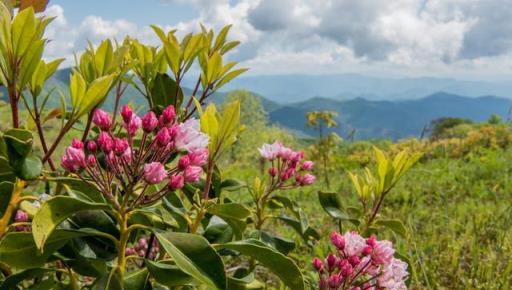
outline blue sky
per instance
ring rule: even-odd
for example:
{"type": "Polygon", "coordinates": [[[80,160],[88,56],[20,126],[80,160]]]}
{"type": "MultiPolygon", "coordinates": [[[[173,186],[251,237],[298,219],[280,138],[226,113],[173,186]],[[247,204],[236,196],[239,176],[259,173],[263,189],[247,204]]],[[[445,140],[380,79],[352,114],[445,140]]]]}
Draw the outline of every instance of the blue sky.
{"type": "Polygon", "coordinates": [[[278,0],[89,0],[51,0],[46,14],[57,16],[57,20],[51,24],[47,36],[52,40],[46,52],[48,58],[64,56],[71,60],[74,52],[81,52],[88,41],[96,43],[105,38],[121,39],[128,34],[150,44],[158,45],[157,39],[149,28],[149,24],[156,24],[166,28],[176,28],[182,32],[197,30],[200,22],[217,29],[227,24],[233,24],[231,37],[242,41],[242,45],[230,55],[231,59],[237,60],[251,69],[249,74],[316,74],[355,73],[380,76],[438,76],[465,79],[508,80],[512,75],[512,9],[509,0],[278,0]]]}
{"type": "Polygon", "coordinates": [[[173,24],[182,21],[186,21],[198,17],[198,12],[191,4],[187,4],[186,1],[172,3],[158,0],[78,0],[50,0],[50,5],[59,5],[64,9],[66,17],[71,25],[79,25],[84,18],[90,15],[96,15],[108,20],[126,19],[139,25],[148,25],[156,22],[173,24]]]}

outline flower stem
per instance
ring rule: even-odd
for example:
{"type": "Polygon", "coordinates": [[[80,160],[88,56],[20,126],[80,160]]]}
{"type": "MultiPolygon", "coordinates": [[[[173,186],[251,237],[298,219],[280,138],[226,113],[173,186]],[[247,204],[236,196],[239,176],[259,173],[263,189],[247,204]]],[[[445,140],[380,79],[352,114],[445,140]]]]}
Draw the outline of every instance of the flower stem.
{"type": "Polygon", "coordinates": [[[15,183],[11,197],[11,198],[3,216],[1,217],[0,222],[0,237],[2,237],[6,232],[8,228],[8,224],[13,214],[17,208],[20,199],[21,193],[25,185],[25,181],[20,179],[17,179],[16,183],[15,183]]]}
{"type": "Polygon", "coordinates": [[[129,236],[128,223],[128,215],[124,212],[119,212],[120,232],[120,237],[118,251],[118,272],[121,283],[124,281],[124,276],[126,268],[126,253],[125,253],[128,240],[129,236]]]}

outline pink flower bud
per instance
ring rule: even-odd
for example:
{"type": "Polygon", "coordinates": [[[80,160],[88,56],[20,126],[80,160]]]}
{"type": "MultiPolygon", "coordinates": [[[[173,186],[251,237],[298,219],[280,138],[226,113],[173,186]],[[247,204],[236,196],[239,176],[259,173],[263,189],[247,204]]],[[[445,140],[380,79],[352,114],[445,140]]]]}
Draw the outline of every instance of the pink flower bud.
{"type": "Polygon", "coordinates": [[[276,176],[278,172],[277,168],[273,167],[272,167],[270,168],[269,168],[268,172],[271,177],[275,177],[276,176]]]}
{"type": "Polygon", "coordinates": [[[121,138],[114,138],[114,145],[113,149],[116,154],[119,155],[123,154],[127,149],[128,149],[129,145],[128,141],[124,138],[120,139],[121,138]]]}
{"type": "Polygon", "coordinates": [[[295,169],[293,168],[289,168],[287,169],[282,173],[281,178],[282,181],[286,181],[287,180],[295,174],[295,169]]]}
{"type": "Polygon", "coordinates": [[[128,256],[135,255],[135,253],[136,253],[134,249],[130,247],[127,247],[125,250],[125,255],[128,256]]]}
{"type": "Polygon", "coordinates": [[[349,276],[353,273],[353,267],[349,264],[347,264],[341,267],[341,272],[342,276],[346,277],[349,276]]]}
{"type": "Polygon", "coordinates": [[[183,188],[184,184],[184,179],[183,175],[172,175],[170,179],[169,186],[170,190],[175,190],[183,188]]]}
{"type": "Polygon", "coordinates": [[[132,150],[128,147],[120,156],[122,160],[126,163],[130,163],[133,159],[132,152],[132,150]]]}
{"type": "Polygon", "coordinates": [[[69,146],[68,148],[67,146],[65,153],[62,157],[61,159],[61,163],[62,167],[68,171],[73,172],[75,172],[82,168],[86,167],[85,154],[83,150],[84,149],[78,149],[71,146],[69,146]]]}
{"type": "Polygon", "coordinates": [[[360,263],[360,260],[359,256],[355,255],[353,257],[352,255],[349,259],[349,263],[354,267],[360,263]]]}
{"type": "Polygon", "coordinates": [[[203,172],[202,168],[197,166],[188,166],[184,171],[184,178],[186,182],[195,182],[199,181],[200,176],[203,172]]]}
{"type": "Polygon", "coordinates": [[[94,155],[89,155],[87,158],[87,165],[91,167],[92,167],[96,166],[97,162],[97,161],[94,155]]]}
{"type": "Polygon", "coordinates": [[[313,169],[314,163],[313,161],[305,161],[302,165],[302,169],[306,171],[309,171],[313,169]]]}
{"type": "Polygon", "coordinates": [[[134,136],[137,132],[138,130],[141,126],[142,121],[141,120],[137,115],[133,115],[129,122],[123,124],[124,128],[128,131],[127,132],[130,136],[134,136]]]}
{"type": "Polygon", "coordinates": [[[29,221],[29,217],[27,213],[21,210],[17,210],[15,214],[14,221],[17,222],[27,222],[29,221]]]}
{"type": "Polygon", "coordinates": [[[156,142],[158,146],[163,147],[167,146],[170,142],[171,140],[171,136],[170,136],[167,128],[166,127],[162,127],[158,132],[155,138],[156,138],[156,142]]]}
{"type": "Polygon", "coordinates": [[[331,254],[327,257],[326,262],[327,260],[327,266],[330,273],[334,268],[335,268],[338,261],[338,259],[333,255],[331,254]]]}
{"type": "Polygon", "coordinates": [[[345,246],[345,242],[344,237],[340,234],[336,232],[332,232],[331,236],[330,237],[332,244],[339,250],[343,250],[345,246]]]}
{"type": "Polygon", "coordinates": [[[97,148],[97,144],[93,140],[89,140],[87,143],[87,149],[91,152],[96,152],[97,148]]]}
{"type": "Polygon", "coordinates": [[[145,164],[144,167],[144,179],[150,184],[155,184],[159,183],[167,177],[167,173],[163,165],[159,162],[150,162],[152,163],[145,164]]]}
{"type": "Polygon", "coordinates": [[[77,149],[83,149],[84,145],[82,141],[76,138],[73,138],[71,145],[73,147],[77,149]]]}
{"type": "Polygon", "coordinates": [[[208,150],[204,148],[200,148],[202,149],[197,149],[191,152],[186,156],[188,156],[190,160],[190,164],[194,166],[201,166],[205,165],[208,161],[208,150]]]}
{"type": "Polygon", "coordinates": [[[342,281],[342,280],[339,275],[333,274],[335,275],[330,276],[328,280],[328,284],[331,289],[336,289],[341,285],[342,281]]]}
{"type": "Polygon", "coordinates": [[[142,247],[143,248],[148,246],[147,240],[144,238],[140,238],[138,242],[139,247],[142,247]]]}
{"type": "Polygon", "coordinates": [[[375,235],[371,235],[366,241],[366,244],[372,247],[374,247],[376,244],[377,240],[375,235]]]}
{"type": "Polygon", "coordinates": [[[363,248],[362,253],[365,257],[366,256],[371,254],[373,250],[373,248],[371,246],[367,245],[363,248]]]}
{"type": "Polygon", "coordinates": [[[124,122],[125,123],[129,123],[132,117],[133,113],[132,109],[127,105],[123,105],[121,109],[121,113],[120,113],[124,122]]]}
{"type": "Polygon", "coordinates": [[[142,121],[142,125],[143,129],[146,133],[150,133],[151,132],[156,128],[158,124],[158,120],[154,112],[150,111],[143,116],[142,121]]]}
{"type": "Polygon", "coordinates": [[[111,150],[112,152],[113,146],[114,146],[113,141],[109,134],[106,132],[101,132],[98,138],[98,144],[101,149],[104,153],[109,153],[111,150]]]}
{"type": "Polygon", "coordinates": [[[100,128],[100,129],[105,131],[110,129],[111,125],[111,120],[110,115],[106,112],[100,109],[96,109],[93,114],[93,116],[92,120],[94,124],[100,128]]]}
{"type": "Polygon", "coordinates": [[[172,105],[171,105],[164,109],[160,117],[160,124],[162,127],[170,124],[173,123],[175,116],[176,116],[175,109],[172,105]]]}
{"type": "Polygon", "coordinates": [[[173,125],[168,128],[168,132],[171,137],[171,138],[175,138],[178,134],[180,131],[180,129],[178,125],[173,125]]]}
{"type": "Polygon", "coordinates": [[[302,183],[300,184],[305,185],[310,185],[314,183],[316,179],[316,177],[315,176],[310,174],[306,174],[306,176],[305,174],[302,180],[302,183]]]}
{"type": "Polygon", "coordinates": [[[318,258],[314,258],[313,261],[313,267],[317,270],[315,271],[322,272],[323,270],[323,265],[322,261],[318,258]]]}
{"type": "Polygon", "coordinates": [[[178,162],[178,167],[180,170],[184,170],[191,165],[190,159],[188,155],[187,155],[180,157],[180,158],[178,162]]]}

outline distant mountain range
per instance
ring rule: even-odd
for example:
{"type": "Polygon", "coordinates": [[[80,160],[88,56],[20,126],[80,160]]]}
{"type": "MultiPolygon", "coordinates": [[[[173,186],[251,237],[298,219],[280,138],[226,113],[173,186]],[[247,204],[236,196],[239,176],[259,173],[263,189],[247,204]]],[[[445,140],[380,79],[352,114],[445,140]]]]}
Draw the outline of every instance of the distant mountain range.
{"type": "Polygon", "coordinates": [[[337,122],[341,125],[333,130],[344,138],[355,129],[355,139],[384,138],[399,139],[414,136],[419,136],[425,126],[429,125],[430,121],[442,117],[458,117],[470,119],[478,122],[487,120],[493,114],[497,114],[506,119],[512,104],[510,99],[488,96],[473,98],[440,92],[417,100],[389,101],[375,101],[358,98],[350,100],[341,101],[325,98],[316,97],[305,101],[278,107],[271,111],[269,115],[272,122],[294,130],[310,135],[315,132],[305,126],[306,120],[305,115],[308,111],[317,110],[326,110],[338,112],[337,122]]]}
{"type": "Polygon", "coordinates": [[[304,101],[316,96],[340,100],[347,100],[357,98],[363,98],[369,100],[405,100],[418,99],[439,92],[445,92],[462,96],[475,97],[489,95],[505,97],[510,97],[512,92],[512,82],[500,82],[468,81],[445,78],[394,78],[365,76],[354,74],[337,74],[333,75],[281,75],[259,76],[243,76],[234,80],[226,86],[226,90],[239,89],[245,89],[259,94],[278,103],[291,103],[304,101]]]}
{"type": "MultiPolygon", "coordinates": [[[[313,135],[313,131],[305,126],[306,121],[305,116],[308,111],[319,110],[329,110],[339,113],[337,120],[340,126],[332,130],[345,137],[355,130],[355,139],[385,138],[398,139],[413,136],[419,136],[424,128],[434,119],[442,117],[460,117],[478,121],[487,120],[491,114],[498,114],[507,120],[512,100],[504,97],[496,97],[495,95],[508,96],[512,90],[512,84],[462,81],[450,79],[422,78],[414,79],[392,79],[376,78],[357,75],[298,76],[260,76],[240,78],[228,85],[228,89],[247,89],[262,99],[262,103],[269,115],[270,122],[287,128],[304,135],[313,135]]],[[[48,82],[48,87],[57,87],[67,95],[70,69],[61,69],[48,82]]],[[[125,94],[125,101],[132,101],[139,105],[147,103],[136,90],[130,87],[125,94]]],[[[211,99],[219,104],[224,100],[227,90],[215,94],[211,99]]],[[[113,98],[109,98],[104,106],[108,109],[113,106],[113,98]]],[[[6,99],[4,88],[0,87],[0,99],[6,99]]],[[[185,94],[189,96],[192,90],[185,88],[185,94]]],[[[54,104],[58,105],[58,98],[54,98],[54,104]]],[[[186,87],[192,87],[187,82],[186,87]]]]}

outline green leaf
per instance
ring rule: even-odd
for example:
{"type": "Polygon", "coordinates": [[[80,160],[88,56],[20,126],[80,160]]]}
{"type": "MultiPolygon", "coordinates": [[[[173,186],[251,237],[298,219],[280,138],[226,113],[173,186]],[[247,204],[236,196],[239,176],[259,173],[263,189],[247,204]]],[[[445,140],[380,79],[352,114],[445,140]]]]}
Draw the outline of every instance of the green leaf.
{"type": "Polygon", "coordinates": [[[98,277],[104,274],[108,269],[105,261],[101,259],[95,258],[91,258],[83,257],[82,255],[76,254],[73,259],[66,260],[66,264],[69,266],[77,273],[84,276],[94,277],[98,277]]]}
{"type": "Polygon", "coordinates": [[[41,278],[42,277],[46,274],[53,271],[54,270],[43,268],[32,268],[17,273],[9,276],[3,282],[0,287],[0,290],[6,290],[19,289],[15,287],[21,282],[27,279],[41,278]]]}
{"type": "Polygon", "coordinates": [[[91,235],[92,233],[84,231],[57,230],[48,238],[44,246],[43,251],[39,250],[35,243],[31,233],[27,232],[10,232],[6,234],[0,242],[0,261],[16,268],[23,269],[38,267],[42,267],[53,253],[65,245],[68,241],[72,239],[91,235]]]}
{"type": "Polygon", "coordinates": [[[140,290],[151,289],[149,285],[148,276],[148,269],[142,268],[127,274],[124,281],[124,290],[140,290]]]}
{"type": "Polygon", "coordinates": [[[319,191],[318,193],[318,197],[321,205],[326,212],[332,217],[336,219],[338,219],[345,220],[349,218],[347,214],[345,212],[338,196],[339,195],[335,193],[323,192],[319,191]]]}
{"type": "Polygon", "coordinates": [[[185,273],[176,266],[167,264],[160,262],[155,262],[150,260],[146,260],[145,262],[151,276],[160,284],[169,287],[188,285],[194,282],[193,278],[185,273]]]}
{"type": "Polygon", "coordinates": [[[27,130],[21,129],[10,129],[5,132],[3,137],[7,146],[9,151],[14,152],[18,154],[23,157],[27,156],[32,150],[33,140],[33,136],[31,132],[27,130]]]}
{"type": "Polygon", "coordinates": [[[291,289],[298,290],[305,290],[306,286],[304,282],[304,278],[300,270],[293,260],[287,257],[278,251],[266,245],[262,242],[254,239],[247,239],[249,240],[238,241],[225,244],[215,245],[215,249],[230,249],[239,252],[256,260],[271,271],[281,279],[283,283],[291,289]]]}
{"type": "Polygon", "coordinates": [[[226,179],[222,181],[220,187],[223,189],[221,190],[231,191],[235,191],[245,186],[246,185],[242,182],[238,180],[232,179],[226,179]]]}
{"type": "Polygon", "coordinates": [[[218,216],[226,221],[233,229],[236,237],[239,239],[241,238],[242,234],[246,227],[246,221],[247,217],[251,214],[249,210],[241,204],[235,203],[227,203],[223,204],[215,204],[207,209],[209,213],[218,216]]]}
{"type": "Polygon", "coordinates": [[[2,217],[10,201],[14,187],[14,183],[6,181],[2,181],[4,182],[0,182],[0,214],[2,217]]]}
{"type": "Polygon", "coordinates": [[[155,234],[164,250],[170,255],[176,264],[181,270],[207,286],[214,289],[226,289],[226,275],[224,269],[224,265],[221,258],[209,244],[207,240],[201,236],[192,234],[171,232],[159,233],[155,234]]]}
{"type": "Polygon", "coordinates": [[[181,88],[177,84],[168,74],[160,73],[156,75],[151,88],[151,99],[154,107],[151,109],[156,109],[157,112],[161,112],[165,108],[170,105],[173,105],[178,110],[181,105],[183,98],[183,92],[181,88]]]}
{"type": "Polygon", "coordinates": [[[56,196],[43,203],[41,207],[34,217],[32,224],[32,233],[35,241],[38,248],[42,250],[47,239],[59,224],[79,211],[88,210],[109,210],[110,208],[108,205],[99,203],[92,203],[69,197],[63,196],[56,196]]]}
{"type": "Polygon", "coordinates": [[[14,172],[13,171],[6,157],[2,156],[0,156],[0,182],[14,182],[15,178],[14,172]]]}
{"type": "Polygon", "coordinates": [[[407,232],[407,230],[403,223],[399,220],[398,219],[394,219],[382,220],[380,219],[375,222],[375,225],[383,226],[391,230],[397,234],[403,237],[405,237],[407,232]]]}
{"type": "Polygon", "coordinates": [[[223,86],[228,83],[232,80],[249,70],[246,68],[241,68],[232,71],[228,73],[224,76],[222,78],[215,86],[215,88],[216,90],[221,88],[223,86]]]}
{"type": "Polygon", "coordinates": [[[88,87],[82,99],[79,104],[77,114],[75,117],[76,119],[86,113],[88,113],[97,105],[102,102],[107,95],[111,87],[115,77],[114,73],[111,75],[103,76],[93,81],[88,87]]]}
{"type": "Polygon", "coordinates": [[[170,192],[162,199],[163,203],[163,207],[171,214],[176,221],[178,225],[177,231],[186,232],[188,228],[188,218],[183,203],[180,198],[176,192],[170,192]]]}
{"type": "Polygon", "coordinates": [[[19,177],[24,180],[33,180],[40,176],[42,169],[42,164],[41,159],[32,152],[27,157],[23,158],[19,168],[16,169],[17,172],[19,177]]]}
{"type": "Polygon", "coordinates": [[[249,235],[250,238],[254,238],[259,240],[271,247],[274,248],[286,256],[290,252],[296,248],[295,242],[290,240],[276,236],[270,233],[263,231],[253,230],[249,235]]]}
{"type": "Polygon", "coordinates": [[[14,53],[16,57],[21,57],[26,51],[29,47],[31,43],[33,37],[36,32],[36,21],[33,9],[29,8],[23,10],[17,14],[12,23],[12,35],[13,47],[14,53]]]}
{"type": "Polygon", "coordinates": [[[210,220],[204,232],[203,236],[211,243],[225,243],[230,242],[233,238],[233,228],[221,218],[214,215],[210,220]]]}
{"type": "Polygon", "coordinates": [[[82,193],[85,198],[92,202],[104,203],[106,200],[101,191],[95,186],[82,180],[77,178],[67,177],[48,177],[47,180],[56,182],[58,184],[63,184],[69,186],[74,192],[76,195],[76,191],[82,193]]]}

